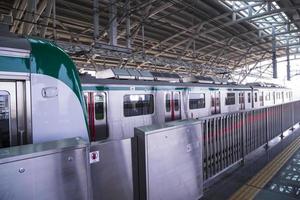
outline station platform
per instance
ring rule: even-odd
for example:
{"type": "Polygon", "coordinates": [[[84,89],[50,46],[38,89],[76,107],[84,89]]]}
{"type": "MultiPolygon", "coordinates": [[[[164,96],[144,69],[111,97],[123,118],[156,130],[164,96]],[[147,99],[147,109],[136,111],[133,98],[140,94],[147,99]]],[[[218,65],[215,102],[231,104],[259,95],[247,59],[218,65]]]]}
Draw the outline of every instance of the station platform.
{"type": "Polygon", "coordinates": [[[249,200],[247,199],[264,200],[268,199],[277,200],[292,200],[300,198],[300,128],[298,127],[293,131],[288,131],[284,133],[284,137],[283,141],[278,138],[273,141],[271,141],[277,145],[271,144],[267,151],[263,148],[259,149],[245,159],[245,164],[222,176],[219,181],[209,187],[204,192],[204,197],[200,200],[218,200],[222,199],[239,200],[249,200]]]}

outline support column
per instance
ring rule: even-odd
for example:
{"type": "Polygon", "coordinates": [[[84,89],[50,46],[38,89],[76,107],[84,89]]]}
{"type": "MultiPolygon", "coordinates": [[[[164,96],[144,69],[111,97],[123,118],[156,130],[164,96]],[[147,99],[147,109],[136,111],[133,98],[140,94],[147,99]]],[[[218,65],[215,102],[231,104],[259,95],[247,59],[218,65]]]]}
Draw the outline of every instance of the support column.
{"type": "Polygon", "coordinates": [[[126,43],[127,48],[131,48],[131,36],[130,25],[131,27],[130,22],[130,0],[127,0],[126,5],[126,43]]]}
{"type": "Polygon", "coordinates": [[[109,44],[115,46],[117,46],[117,11],[116,0],[109,0],[109,32],[109,44]]]}
{"type": "Polygon", "coordinates": [[[275,30],[275,26],[272,26],[272,56],[273,72],[273,78],[278,78],[277,69],[276,50],[276,45],[275,30]]]}
{"type": "Polygon", "coordinates": [[[289,39],[287,39],[287,46],[286,50],[287,62],[287,79],[289,82],[291,78],[290,69],[290,59],[289,44],[289,39]]]}
{"type": "Polygon", "coordinates": [[[99,37],[99,0],[93,0],[93,17],[94,33],[94,40],[96,41],[99,37]]]}

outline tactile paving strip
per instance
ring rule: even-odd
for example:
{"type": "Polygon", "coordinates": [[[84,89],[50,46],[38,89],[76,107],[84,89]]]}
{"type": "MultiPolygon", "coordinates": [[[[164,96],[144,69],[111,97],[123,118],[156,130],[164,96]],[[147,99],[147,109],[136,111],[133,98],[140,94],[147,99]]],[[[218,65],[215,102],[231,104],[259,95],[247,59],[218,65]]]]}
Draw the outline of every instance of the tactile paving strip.
{"type": "Polygon", "coordinates": [[[295,183],[294,179],[300,180],[300,138],[298,138],[290,144],[287,148],[278,155],[269,163],[258,173],[235,193],[230,197],[230,200],[241,200],[239,199],[247,200],[254,199],[258,193],[262,190],[268,190],[273,192],[277,192],[281,194],[287,194],[294,197],[299,198],[299,196],[294,196],[298,194],[297,191],[300,186],[300,182],[298,182],[298,187],[291,189],[290,186],[292,185],[286,183],[287,180],[280,182],[281,178],[290,178],[295,183]],[[291,170],[295,169],[295,163],[298,168],[294,170],[299,170],[299,176],[288,175],[289,171],[285,172],[287,166],[291,170]],[[289,167],[290,162],[294,165],[289,167]],[[293,190],[289,193],[287,192],[293,190]],[[284,174],[281,173],[284,172],[284,174]]]}

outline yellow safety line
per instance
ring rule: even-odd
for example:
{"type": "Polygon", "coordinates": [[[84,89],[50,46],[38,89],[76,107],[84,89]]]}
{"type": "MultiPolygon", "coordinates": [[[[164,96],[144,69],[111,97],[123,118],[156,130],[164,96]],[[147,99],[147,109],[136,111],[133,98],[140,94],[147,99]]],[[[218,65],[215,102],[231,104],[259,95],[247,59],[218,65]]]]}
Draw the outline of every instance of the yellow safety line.
{"type": "Polygon", "coordinates": [[[298,138],[290,144],[287,148],[278,155],[270,162],[259,172],[249,181],[230,197],[230,200],[241,200],[239,199],[248,200],[253,199],[256,195],[282,167],[293,154],[299,149],[300,143],[300,138],[298,138]]]}
{"type": "Polygon", "coordinates": [[[298,149],[299,141],[300,140],[296,140],[295,143],[294,143],[277,156],[277,157],[265,166],[264,169],[259,172],[254,178],[255,179],[250,180],[249,185],[253,185],[257,187],[261,187],[262,182],[272,174],[274,174],[274,172],[279,170],[278,166],[280,166],[280,164],[284,164],[294,151],[298,149]]]}

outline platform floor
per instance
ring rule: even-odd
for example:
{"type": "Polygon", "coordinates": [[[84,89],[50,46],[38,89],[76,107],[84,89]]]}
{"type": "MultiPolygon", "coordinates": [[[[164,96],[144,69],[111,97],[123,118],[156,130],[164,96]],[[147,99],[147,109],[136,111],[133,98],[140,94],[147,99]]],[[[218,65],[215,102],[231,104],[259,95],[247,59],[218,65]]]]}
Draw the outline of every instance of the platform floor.
{"type": "Polygon", "coordinates": [[[209,187],[204,192],[204,197],[200,200],[221,200],[225,199],[236,200],[246,200],[250,199],[261,200],[265,200],[269,199],[274,200],[289,200],[300,199],[300,128],[298,127],[292,132],[290,131],[285,133],[286,137],[282,140],[278,139],[273,141],[273,143],[278,143],[267,150],[261,148],[255,152],[246,159],[244,165],[225,175],[221,180],[209,187]]]}

